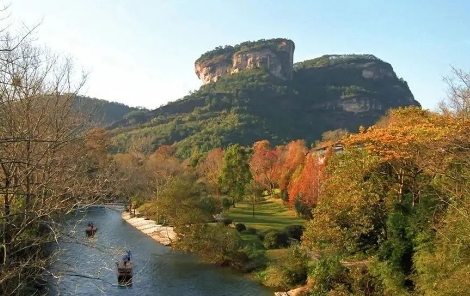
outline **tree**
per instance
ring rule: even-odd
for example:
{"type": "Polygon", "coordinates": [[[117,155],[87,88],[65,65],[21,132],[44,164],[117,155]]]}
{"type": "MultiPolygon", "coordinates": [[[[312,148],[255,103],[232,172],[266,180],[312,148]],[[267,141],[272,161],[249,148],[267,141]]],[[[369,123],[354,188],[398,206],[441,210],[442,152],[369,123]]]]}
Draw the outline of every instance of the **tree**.
{"type": "Polygon", "coordinates": [[[290,183],[295,172],[300,170],[303,164],[306,155],[308,151],[305,144],[305,141],[301,140],[297,140],[289,143],[283,147],[282,146],[278,147],[280,159],[277,163],[275,168],[277,182],[281,190],[286,191],[290,183]]]}
{"type": "Polygon", "coordinates": [[[219,182],[220,186],[232,199],[232,204],[235,208],[236,201],[240,201],[244,196],[248,185],[252,178],[248,162],[249,158],[249,154],[245,148],[236,144],[228,147],[224,155],[221,173],[219,177],[219,182]]]}
{"type": "Polygon", "coordinates": [[[321,186],[326,177],[325,167],[326,169],[327,159],[332,155],[331,150],[321,158],[316,155],[313,150],[306,156],[304,165],[295,179],[289,183],[288,194],[289,192],[289,201],[292,205],[300,196],[300,202],[307,207],[311,209],[316,205],[320,197],[321,186]]]}
{"type": "Polygon", "coordinates": [[[220,194],[220,189],[218,180],[220,174],[224,155],[224,151],[220,148],[216,148],[208,152],[204,159],[199,163],[197,169],[199,177],[203,180],[210,192],[214,194],[218,198],[220,194]]]}
{"type": "Polygon", "coordinates": [[[460,69],[452,67],[452,75],[444,78],[444,80],[448,86],[447,95],[447,100],[441,101],[439,106],[441,111],[445,114],[449,114],[449,113],[461,118],[468,119],[470,118],[470,72],[466,72],[460,69]]]}
{"type": "Polygon", "coordinates": [[[173,155],[174,151],[173,147],[164,145],[158,148],[152,155],[148,156],[144,162],[144,167],[146,183],[145,187],[147,192],[143,199],[153,201],[153,200],[157,201],[156,216],[157,221],[159,221],[160,213],[159,214],[158,200],[163,192],[173,179],[182,174],[184,170],[182,165],[178,159],[173,155]]]}
{"type": "Polygon", "coordinates": [[[190,173],[186,173],[172,178],[164,189],[156,203],[159,208],[161,213],[170,224],[178,228],[183,226],[210,221],[211,213],[205,212],[200,202],[201,200],[201,188],[196,183],[196,176],[190,173]]]}
{"type": "Polygon", "coordinates": [[[263,190],[263,189],[260,185],[260,184],[253,180],[251,180],[247,187],[248,198],[247,198],[252,205],[252,217],[255,217],[255,206],[258,202],[262,194],[263,190]]]}
{"type": "Polygon", "coordinates": [[[0,294],[9,296],[11,293],[28,294],[25,290],[28,286],[45,268],[46,260],[42,247],[45,243],[56,241],[60,233],[59,225],[64,214],[72,210],[75,205],[95,202],[107,194],[114,184],[107,170],[110,164],[109,159],[102,156],[108,144],[105,133],[97,130],[86,132],[92,125],[91,118],[81,112],[76,103],[76,94],[85,81],[86,76],[82,76],[77,83],[73,83],[75,74],[71,60],[53,55],[43,48],[35,46],[31,40],[26,37],[15,38],[3,31],[0,41],[0,192],[2,204],[0,226],[0,294]]]}
{"type": "Polygon", "coordinates": [[[345,129],[335,129],[337,130],[332,130],[324,132],[322,135],[322,142],[326,142],[327,141],[332,142],[336,142],[342,139],[350,133],[345,129]]]}
{"type": "Polygon", "coordinates": [[[269,141],[264,140],[253,143],[253,152],[250,159],[250,169],[253,176],[254,180],[264,188],[268,190],[272,196],[274,190],[275,184],[275,173],[276,168],[275,164],[279,161],[279,154],[278,150],[271,148],[269,141]]]}

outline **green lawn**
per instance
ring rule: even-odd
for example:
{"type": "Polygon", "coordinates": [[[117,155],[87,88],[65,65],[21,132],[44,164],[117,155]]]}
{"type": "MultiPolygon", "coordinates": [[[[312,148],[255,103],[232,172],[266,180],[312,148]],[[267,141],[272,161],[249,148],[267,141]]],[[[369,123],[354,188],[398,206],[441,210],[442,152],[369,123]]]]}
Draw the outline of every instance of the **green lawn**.
{"type": "Polygon", "coordinates": [[[251,227],[262,230],[272,228],[282,230],[289,225],[298,224],[303,225],[305,221],[297,217],[296,216],[294,211],[289,209],[282,204],[282,200],[273,198],[270,198],[255,204],[255,217],[252,216],[252,205],[249,203],[245,203],[241,202],[236,204],[236,208],[231,208],[222,214],[228,218],[232,219],[233,223],[243,223],[247,227],[251,227]]]}

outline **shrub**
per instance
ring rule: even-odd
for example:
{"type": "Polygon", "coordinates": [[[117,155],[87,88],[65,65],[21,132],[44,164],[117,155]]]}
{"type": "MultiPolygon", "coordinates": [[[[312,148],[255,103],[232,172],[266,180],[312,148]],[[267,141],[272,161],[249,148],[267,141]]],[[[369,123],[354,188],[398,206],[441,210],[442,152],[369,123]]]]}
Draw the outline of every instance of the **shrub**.
{"type": "Polygon", "coordinates": [[[213,197],[205,197],[200,200],[200,206],[203,211],[212,215],[213,214],[218,213],[222,211],[222,205],[220,199],[213,197]]]}
{"type": "Polygon", "coordinates": [[[264,241],[266,234],[270,232],[276,232],[279,230],[275,229],[266,229],[268,230],[257,231],[257,235],[261,241],[264,241]]]}
{"type": "Polygon", "coordinates": [[[222,206],[224,210],[228,210],[232,205],[232,201],[229,199],[225,197],[223,197],[222,200],[222,206]]]}
{"type": "Polygon", "coordinates": [[[287,191],[288,190],[281,190],[280,198],[285,202],[288,202],[289,201],[289,197],[287,191]]]}
{"type": "Polygon", "coordinates": [[[304,227],[301,225],[288,225],[284,230],[284,231],[290,239],[291,238],[295,239],[299,241],[300,241],[301,238],[303,233],[304,227]]]}
{"type": "Polygon", "coordinates": [[[227,226],[231,224],[232,224],[232,220],[228,218],[224,218],[220,221],[226,226],[227,226]]]}
{"type": "Polygon", "coordinates": [[[246,226],[242,223],[237,223],[235,226],[235,227],[238,232],[242,232],[242,231],[246,230],[246,226]]]}
{"type": "Polygon", "coordinates": [[[308,256],[306,250],[299,246],[291,246],[285,254],[268,267],[266,275],[265,285],[275,288],[284,289],[289,289],[294,287],[297,285],[302,285],[306,283],[308,272],[308,256]]]}
{"type": "Polygon", "coordinates": [[[270,231],[269,231],[265,234],[263,244],[266,249],[273,249],[280,248],[288,246],[288,238],[287,233],[276,230],[272,230],[270,231]]]}
{"type": "Polygon", "coordinates": [[[350,278],[348,274],[348,269],[340,263],[340,258],[336,256],[330,257],[324,257],[317,261],[313,267],[311,274],[309,276],[315,280],[315,284],[312,291],[314,295],[322,295],[328,293],[328,291],[341,289],[349,285],[350,278]]]}
{"type": "Polygon", "coordinates": [[[190,252],[197,254],[199,258],[206,262],[222,266],[230,266],[237,269],[243,269],[250,259],[246,249],[245,243],[238,232],[235,229],[227,228],[220,224],[215,225],[201,224],[176,229],[179,238],[174,244],[175,249],[183,251],[190,252]]]}
{"type": "Polygon", "coordinates": [[[302,218],[308,219],[312,219],[313,217],[312,212],[312,208],[308,206],[304,203],[303,202],[300,196],[299,196],[295,199],[294,204],[294,208],[298,216],[302,218]]]}

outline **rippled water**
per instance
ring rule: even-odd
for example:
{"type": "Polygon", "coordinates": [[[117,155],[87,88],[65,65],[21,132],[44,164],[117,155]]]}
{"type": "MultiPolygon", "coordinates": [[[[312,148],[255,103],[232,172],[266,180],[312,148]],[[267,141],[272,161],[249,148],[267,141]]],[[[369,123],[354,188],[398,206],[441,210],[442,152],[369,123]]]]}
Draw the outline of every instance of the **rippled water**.
{"type": "Polygon", "coordinates": [[[169,247],[163,246],[125,222],[117,211],[95,208],[87,211],[81,221],[71,221],[70,237],[59,244],[61,251],[57,262],[52,265],[51,271],[60,277],[49,280],[51,291],[50,295],[163,295],[168,296],[175,295],[209,295],[214,296],[261,295],[273,295],[273,292],[241,275],[228,270],[209,265],[200,264],[195,256],[174,252],[169,247]],[[133,285],[129,287],[118,287],[115,265],[128,249],[132,250],[134,268],[133,285]],[[95,237],[91,239],[85,238],[84,230],[88,222],[92,220],[99,229],[95,237]]]}

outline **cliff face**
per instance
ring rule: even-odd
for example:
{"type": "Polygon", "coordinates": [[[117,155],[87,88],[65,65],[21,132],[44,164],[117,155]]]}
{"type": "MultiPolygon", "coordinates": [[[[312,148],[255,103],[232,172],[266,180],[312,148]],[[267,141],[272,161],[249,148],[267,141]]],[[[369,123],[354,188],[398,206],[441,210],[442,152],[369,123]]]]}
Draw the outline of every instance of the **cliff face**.
{"type": "Polygon", "coordinates": [[[219,47],[212,51],[203,54],[195,63],[195,73],[204,84],[212,82],[216,82],[218,78],[236,73],[246,69],[259,68],[264,68],[274,76],[286,80],[291,80],[293,76],[293,57],[295,46],[293,41],[286,39],[273,39],[269,40],[261,40],[254,42],[247,42],[234,46],[219,47]]]}
{"type": "Polygon", "coordinates": [[[391,65],[372,55],[327,55],[314,59],[294,64],[294,82],[299,91],[312,94],[315,98],[313,107],[348,112],[355,114],[373,111],[385,112],[388,108],[396,108],[400,106],[421,105],[414,98],[406,82],[397,76],[391,65]]]}

